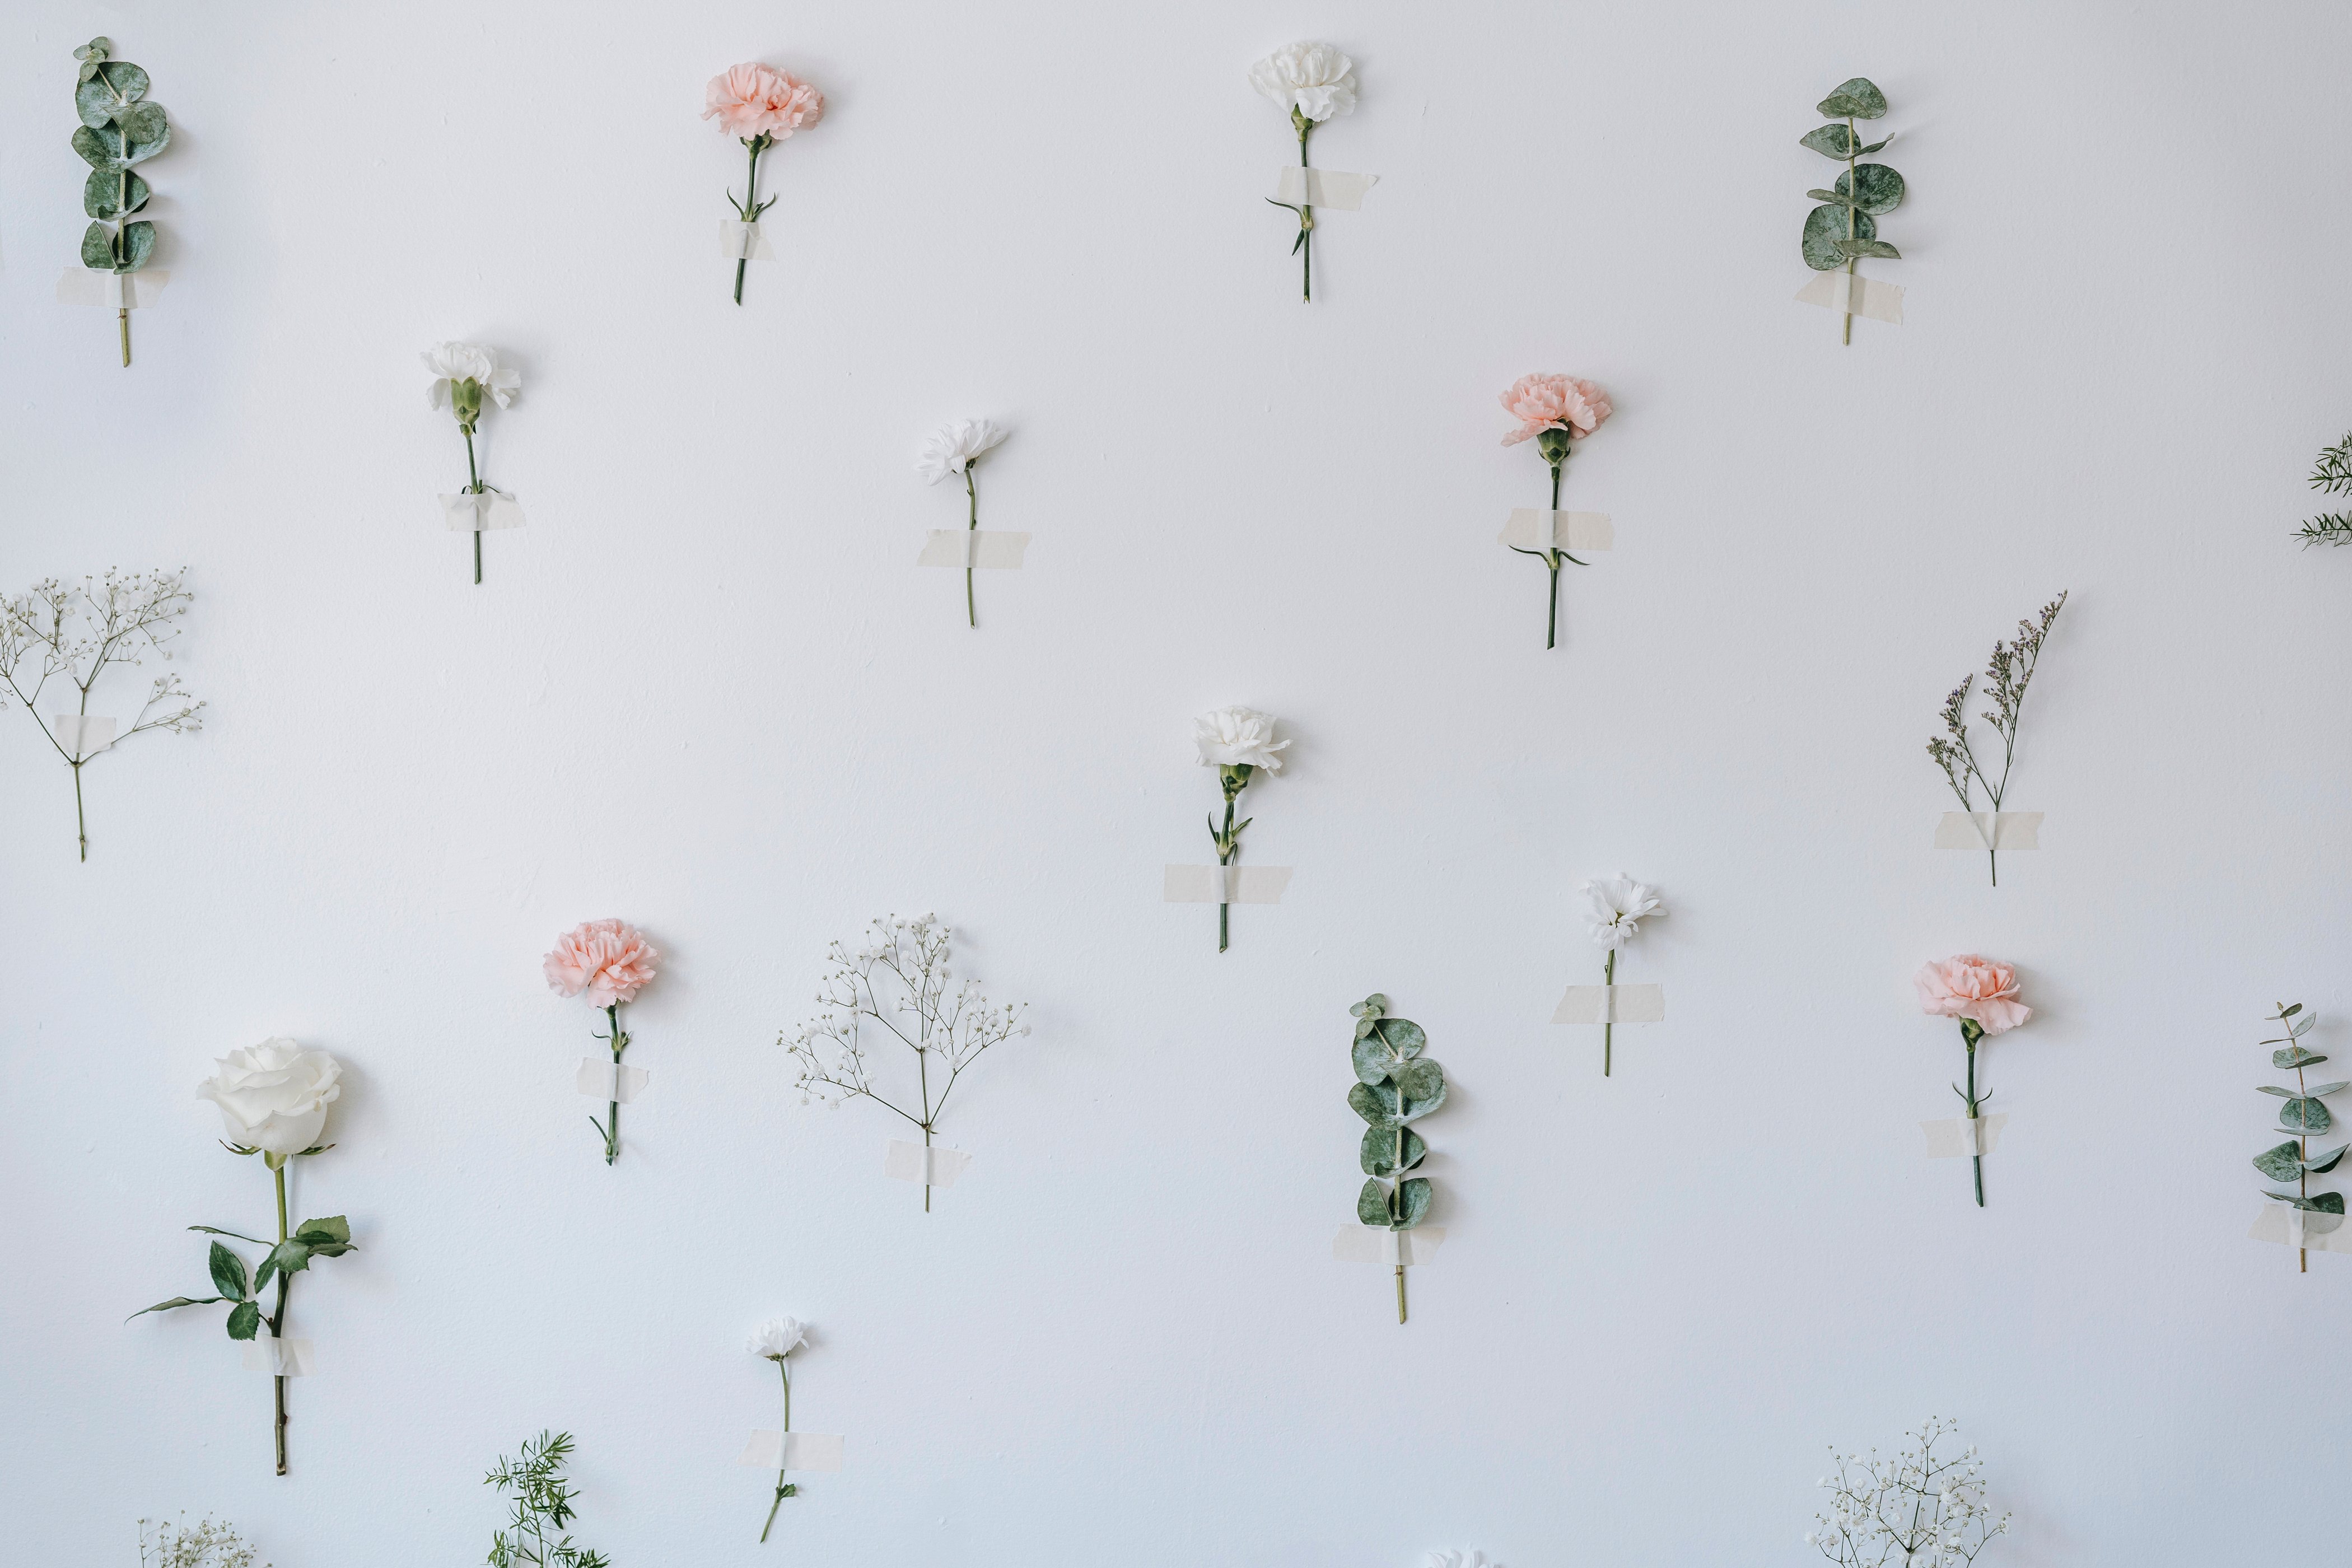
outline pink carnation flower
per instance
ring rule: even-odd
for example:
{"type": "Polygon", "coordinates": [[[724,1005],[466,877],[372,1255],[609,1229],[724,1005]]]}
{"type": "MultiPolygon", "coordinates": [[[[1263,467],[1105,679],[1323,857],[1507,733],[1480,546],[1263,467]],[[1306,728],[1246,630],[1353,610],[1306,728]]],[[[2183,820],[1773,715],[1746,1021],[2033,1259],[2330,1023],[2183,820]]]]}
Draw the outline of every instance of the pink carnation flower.
{"type": "Polygon", "coordinates": [[[718,117],[727,133],[747,139],[768,133],[777,140],[787,138],[796,131],[814,125],[822,116],[824,101],[817,89],[762,63],[736,64],[707,84],[704,119],[718,117]]]}
{"type": "Polygon", "coordinates": [[[542,970],[551,987],[567,998],[586,992],[593,1005],[602,1009],[633,1000],[640,989],[655,978],[657,952],[636,929],[615,918],[585,922],[559,939],[553,951],[545,956],[542,970]]]}
{"type": "Polygon", "coordinates": [[[1532,374],[1520,377],[1499,399],[1505,409],[1522,423],[1522,427],[1504,437],[1502,444],[1508,446],[1528,440],[1546,429],[1566,429],[1573,437],[1588,436],[1614,411],[1608,395],[1593,382],[1559,374],[1532,374]]]}
{"type": "Polygon", "coordinates": [[[1914,977],[1924,1010],[1930,1015],[1974,1020],[1987,1036],[1998,1035],[2026,1022],[2032,1015],[2031,1009],[2013,999],[2019,990],[2012,966],[1973,955],[1961,955],[1925,964],[1914,977]]]}

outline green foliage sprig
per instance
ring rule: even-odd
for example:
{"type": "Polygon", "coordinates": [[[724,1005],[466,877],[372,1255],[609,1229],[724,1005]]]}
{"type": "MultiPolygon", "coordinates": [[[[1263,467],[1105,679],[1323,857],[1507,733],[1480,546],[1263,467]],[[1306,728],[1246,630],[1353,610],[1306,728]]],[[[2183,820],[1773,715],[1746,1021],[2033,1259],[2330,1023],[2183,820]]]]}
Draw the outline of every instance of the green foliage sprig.
{"type": "MultiPolygon", "coordinates": [[[[1447,1094],[1442,1067],[1423,1055],[1427,1042],[1424,1031],[1412,1021],[1387,1016],[1388,998],[1376,993],[1349,1009],[1356,1022],[1350,1053],[1357,1080],[1346,1096],[1349,1106],[1368,1125],[1360,1145],[1360,1166],[1367,1177],[1356,1203],[1359,1221],[1367,1226],[1402,1233],[1419,1225],[1428,1214],[1433,1189],[1429,1178],[1405,1174],[1420,1166],[1428,1151],[1424,1140],[1408,1124],[1441,1108],[1447,1094]]],[[[1400,1261],[1395,1270],[1399,1322],[1406,1321],[1404,1265],[1400,1261]]]]}
{"type": "Polygon", "coordinates": [[[576,1517],[575,1492],[562,1473],[574,1444],[570,1433],[551,1434],[545,1430],[524,1443],[517,1458],[502,1458],[484,1480],[509,1498],[510,1528],[498,1531],[487,1561],[491,1568],[610,1568],[610,1559],[593,1550],[573,1545],[565,1527],[576,1517]]]}
{"type": "MultiPolygon", "coordinates": [[[[2352,434],[2348,434],[2342,441],[2321,451],[2309,482],[2314,489],[2336,495],[2352,491],[2352,434]]],[[[2337,545],[2352,542],[2352,511],[2321,515],[2306,521],[2296,533],[2306,547],[2322,542],[2337,545]]]]}
{"type": "MultiPolygon", "coordinates": [[[[74,101],[81,122],[70,138],[73,150],[92,168],[84,186],[84,210],[90,219],[79,250],[85,268],[125,276],[146,266],[155,248],[153,222],[131,216],[145,207],[151,194],[148,184],[132,167],[162,153],[169,143],[170,131],[164,109],[145,98],[151,85],[149,75],[135,64],[110,58],[111,41],[100,36],[73,52],[79,64],[74,101]]],[[[128,304],[118,311],[123,366],[131,364],[128,304]]]]}
{"type": "MultiPolygon", "coordinates": [[[[1820,204],[1806,216],[1800,247],[1807,265],[1819,272],[1843,268],[1851,277],[1860,258],[1900,258],[1899,249],[1877,237],[1876,218],[1899,207],[1906,190],[1903,177],[1889,165],[1857,161],[1887,146],[1892,136],[1864,145],[1853,122],[1882,119],[1889,110],[1885,95],[1866,78],[1845,80],[1817,106],[1817,112],[1832,121],[1801,138],[1801,143],[1847,166],[1830,189],[1811,189],[1806,195],[1820,204]]],[[[1844,314],[1843,341],[1850,345],[1853,316],[1850,310],[1844,314]]]]}
{"type": "MultiPolygon", "coordinates": [[[[2300,1042],[2316,1020],[2298,1004],[2280,1005],[2267,1019],[2288,1028],[2287,1036],[2260,1042],[2283,1047],[2272,1053],[2273,1068],[2295,1072],[2295,1087],[2257,1086],[2261,1092],[2281,1098],[2279,1128],[2289,1139],[2254,1157],[2252,1163],[2270,1182],[2295,1185],[2294,1193],[2270,1193],[2272,1198],[2306,1212],[2306,1216],[2305,1228],[2316,1233],[2338,1229],[2346,1211],[2346,1199],[2340,1192],[2310,1193],[2309,1176],[2334,1172],[2352,1144],[2340,1145],[2314,1157],[2307,1147],[2311,1137],[2329,1131],[2334,1121],[2322,1098],[2352,1088],[2352,1082],[2341,1081],[2309,1087],[2305,1071],[2329,1059],[2326,1055],[2306,1050],[2300,1042]]],[[[2301,1249],[2298,1267],[2307,1271],[2307,1249],[2301,1249]]]]}
{"type": "MultiPolygon", "coordinates": [[[[1966,811],[1973,811],[1972,782],[1987,788],[1993,813],[2000,812],[2013,758],[2022,702],[2048,632],[2069,595],[2063,590],[2056,599],[2042,606],[2037,621],[2020,620],[2018,637],[2011,643],[1997,640],[1988,663],[1986,693],[1994,706],[1979,715],[2003,742],[2002,768],[1998,781],[1983,771],[1970,748],[1965,706],[1975,677],[1966,678],[1947,698],[1940,711],[1947,733],[1927,742],[1927,753],[1940,766],[1966,811]]],[[[1991,883],[1997,887],[1997,852],[1990,848],[1991,883]]]]}

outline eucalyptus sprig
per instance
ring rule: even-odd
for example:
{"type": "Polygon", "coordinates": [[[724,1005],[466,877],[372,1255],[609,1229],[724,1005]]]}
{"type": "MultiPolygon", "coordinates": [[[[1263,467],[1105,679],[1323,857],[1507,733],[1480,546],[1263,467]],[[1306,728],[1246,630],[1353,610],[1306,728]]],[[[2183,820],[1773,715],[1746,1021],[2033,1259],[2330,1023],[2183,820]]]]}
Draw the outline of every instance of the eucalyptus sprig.
{"type": "MultiPolygon", "coordinates": [[[[1358,1196],[1357,1215],[1362,1225],[1401,1233],[1417,1226],[1427,1216],[1433,1186],[1426,1176],[1407,1176],[1427,1155],[1425,1141],[1408,1124],[1441,1108],[1447,1090],[1441,1066],[1424,1055],[1426,1033],[1412,1021],[1387,1016],[1388,998],[1376,993],[1349,1010],[1356,1020],[1350,1053],[1357,1080],[1347,1095],[1349,1106],[1368,1124],[1360,1144],[1360,1165],[1367,1178],[1358,1196]]],[[[1398,1321],[1406,1322],[1405,1265],[1401,1258],[1395,1267],[1398,1321]]]]}
{"type": "Polygon", "coordinates": [[[610,1560],[599,1552],[572,1544],[566,1527],[577,1517],[576,1492],[562,1473],[574,1444],[570,1433],[551,1434],[544,1428],[538,1436],[524,1443],[517,1458],[501,1458],[484,1481],[509,1498],[509,1529],[498,1531],[487,1561],[491,1568],[610,1568],[610,1560]]]}
{"type": "MultiPolygon", "coordinates": [[[[1844,270],[1851,279],[1860,258],[1900,258],[1899,249],[1877,237],[1876,217],[1899,207],[1906,189],[1902,176],[1889,165],[1857,161],[1887,146],[1892,137],[1864,145],[1853,122],[1883,119],[1889,108],[1883,92],[1865,78],[1845,80],[1817,106],[1817,112],[1832,121],[1801,138],[1801,144],[1847,165],[1832,188],[1809,190],[1808,197],[1821,204],[1808,215],[1802,229],[1801,248],[1806,264],[1817,271],[1844,270]]],[[[1844,311],[1843,342],[1851,345],[1853,310],[1844,311]]]]}
{"type": "MultiPolygon", "coordinates": [[[[2322,1098],[2352,1088],[2352,1082],[2341,1081],[2309,1087],[2305,1071],[2329,1059],[2326,1055],[2306,1050],[2300,1042],[2316,1020],[2300,1003],[2280,1005],[2266,1020],[2285,1026],[2289,1034],[2260,1042],[2283,1047],[2271,1053],[2273,1068],[2295,1072],[2295,1087],[2257,1086],[2261,1092],[2281,1098],[2279,1128],[2289,1139],[2254,1157],[2252,1164],[2271,1182],[2296,1186],[2295,1193],[2270,1193],[2273,1200],[2305,1211],[2305,1228],[2315,1235],[2338,1229],[2346,1211],[2345,1194],[2336,1192],[2310,1193],[2309,1176],[2332,1173],[2336,1168],[2352,1144],[2340,1145],[2314,1157],[2307,1147],[2311,1137],[2329,1131],[2334,1121],[2322,1098]]],[[[2299,1271],[2307,1271],[2307,1248],[2299,1248],[2299,1271]]]]}
{"type": "MultiPolygon", "coordinates": [[[[1947,733],[1927,742],[1927,752],[1941,769],[1967,812],[1973,812],[1972,784],[1987,789],[1994,815],[2000,812],[2013,759],[2022,703],[2046,637],[2069,595],[2063,591],[2042,608],[2036,620],[2020,620],[2017,638],[2008,642],[1997,640],[1988,663],[1986,694],[1994,705],[1978,716],[1991,725],[2003,744],[2000,773],[1997,780],[1982,770],[1970,747],[1965,707],[1974,678],[1967,678],[1947,696],[1940,713],[1947,733]]],[[[1998,886],[1997,837],[1987,835],[1991,883],[1998,886]]]]}
{"type": "MultiPolygon", "coordinates": [[[[2352,491],[2352,434],[2348,434],[2342,441],[2321,451],[2309,482],[2313,488],[2333,495],[2352,491]]],[[[2296,534],[2306,547],[2315,543],[2343,544],[2352,542],[2352,510],[2315,517],[2305,523],[2296,534]]]]}
{"type": "MultiPolygon", "coordinates": [[[[152,221],[131,217],[144,208],[152,195],[147,182],[131,170],[166,149],[171,135],[164,109],[145,98],[152,83],[147,73],[135,64],[111,59],[111,41],[100,36],[72,52],[79,64],[74,101],[81,122],[70,138],[73,150],[92,168],[84,186],[84,210],[91,220],[81,241],[80,257],[85,268],[122,276],[142,268],[154,254],[155,232],[152,221]]],[[[122,365],[131,363],[128,300],[118,308],[122,365]]]]}

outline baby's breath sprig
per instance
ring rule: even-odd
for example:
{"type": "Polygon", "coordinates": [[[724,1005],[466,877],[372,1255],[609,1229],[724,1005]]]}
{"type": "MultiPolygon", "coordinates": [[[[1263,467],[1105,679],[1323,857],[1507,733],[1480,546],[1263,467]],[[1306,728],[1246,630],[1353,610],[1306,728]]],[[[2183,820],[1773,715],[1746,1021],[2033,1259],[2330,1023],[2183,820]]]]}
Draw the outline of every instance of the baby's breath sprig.
{"type": "MultiPolygon", "coordinates": [[[[1946,698],[1940,713],[1947,733],[1927,742],[1927,752],[1943,771],[1966,811],[1973,812],[1972,784],[1980,784],[1988,791],[1993,813],[2000,812],[2013,759],[2021,707],[2046,637],[2068,595],[2065,590],[2041,609],[2037,620],[2021,620],[2015,641],[1996,641],[1987,667],[1985,693],[1994,706],[1979,715],[1992,727],[2004,744],[1998,781],[1982,770],[1969,744],[1965,707],[1975,677],[1968,677],[1946,698]]],[[[1988,836],[1991,881],[1998,886],[1997,855],[1988,836]]]]}
{"type": "Polygon", "coordinates": [[[174,657],[166,645],[181,635],[177,624],[194,599],[185,585],[186,570],[121,573],[110,568],[101,577],[70,584],[55,578],[42,580],[23,595],[0,601],[0,683],[39,723],[38,699],[48,681],[56,678],[76,689],[78,701],[73,714],[57,714],[55,725],[43,725],[43,734],[73,772],[80,860],[87,861],[88,843],[80,773],[88,762],[134,735],[157,729],[182,734],[199,731],[204,700],[192,700],[174,674],[153,679],[145,700],[129,725],[117,731],[114,720],[89,715],[90,692],[110,665],[140,666],[150,652],[168,662],[174,657]]]}
{"type": "MultiPolygon", "coordinates": [[[[233,1527],[207,1516],[193,1528],[186,1526],[184,1515],[180,1524],[139,1520],[141,1568],[257,1568],[257,1550],[243,1541],[233,1527]],[[155,1525],[155,1536],[150,1543],[149,1525],[155,1525]]],[[[258,1568],[271,1568],[268,1563],[260,1563],[258,1568]]]]}
{"type": "Polygon", "coordinates": [[[2011,1515],[1991,1516],[1981,1475],[1984,1463],[1973,1445],[1949,1459],[1935,1455],[1936,1443],[1958,1432],[1957,1421],[1934,1417],[1910,1436],[1913,1445],[1883,1460],[1874,1447],[1866,1454],[1831,1452],[1836,1473],[1822,1477],[1819,1485],[1831,1493],[1828,1513],[1815,1515],[1816,1529],[1803,1538],[1837,1568],[1900,1568],[1934,1563],[1958,1568],[1972,1563],[1990,1541],[2009,1531],[2011,1515]]]}
{"type": "MultiPolygon", "coordinates": [[[[797,1062],[803,1104],[813,1098],[835,1107],[858,1096],[871,1100],[920,1129],[928,1148],[960,1075],[992,1047],[1030,1031],[1021,1020],[1027,1005],[993,1005],[970,979],[953,989],[949,962],[951,931],[930,913],[911,919],[889,916],[870,921],[870,943],[854,952],[836,941],[827,951],[832,969],[815,1000],[828,1009],[778,1041],[797,1062]],[[867,1025],[887,1032],[917,1056],[919,1115],[877,1089],[863,1037],[867,1025]],[[944,1075],[935,1094],[929,1078],[935,1067],[944,1075]]],[[[922,1183],[926,1213],[930,1209],[930,1183],[922,1183]]]]}
{"type": "MultiPolygon", "coordinates": [[[[2342,441],[2321,451],[2309,482],[2313,489],[2332,494],[2343,494],[2352,490],[2352,434],[2347,434],[2342,441]]],[[[2352,510],[2318,516],[2307,521],[2296,533],[2306,548],[2316,543],[2341,545],[2352,542],[2352,510]]]]}

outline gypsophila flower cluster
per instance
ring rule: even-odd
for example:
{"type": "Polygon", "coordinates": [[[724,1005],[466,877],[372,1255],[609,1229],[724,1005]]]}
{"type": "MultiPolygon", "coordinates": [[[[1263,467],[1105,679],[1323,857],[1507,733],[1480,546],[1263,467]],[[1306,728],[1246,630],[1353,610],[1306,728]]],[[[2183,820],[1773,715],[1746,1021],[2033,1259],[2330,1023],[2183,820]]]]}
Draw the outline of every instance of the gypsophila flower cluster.
{"type": "Polygon", "coordinates": [[[815,1001],[828,1009],[780,1040],[797,1060],[802,1104],[814,1100],[835,1106],[856,1095],[873,1099],[922,1128],[934,1122],[959,1075],[987,1049],[1009,1038],[1028,1034],[1020,1005],[992,1006],[971,980],[955,987],[948,962],[951,931],[929,913],[910,920],[890,915],[871,922],[869,944],[853,952],[836,941],[828,949],[832,968],[815,1001]],[[876,1089],[866,1050],[867,1026],[881,1029],[910,1049],[938,1057],[947,1074],[934,1101],[928,1095],[920,1117],[894,1103],[876,1089]]]}
{"type": "Polygon", "coordinates": [[[152,1543],[149,1537],[150,1520],[139,1520],[141,1568],[255,1568],[258,1561],[256,1549],[243,1541],[232,1527],[206,1517],[193,1528],[167,1523],[157,1525],[152,1543]]]}
{"type": "Polygon", "coordinates": [[[1956,1420],[1931,1418],[1894,1458],[1882,1460],[1874,1447],[1866,1454],[1832,1454],[1837,1471],[1818,1483],[1832,1494],[1827,1514],[1815,1515],[1816,1529],[1803,1538],[1838,1568],[1953,1568],[1972,1563],[1990,1540],[2009,1531],[2011,1514],[1993,1518],[1985,1500],[1981,1458],[1973,1445],[1948,1460],[1935,1457],[1935,1444],[1958,1431],[1956,1420]]]}

